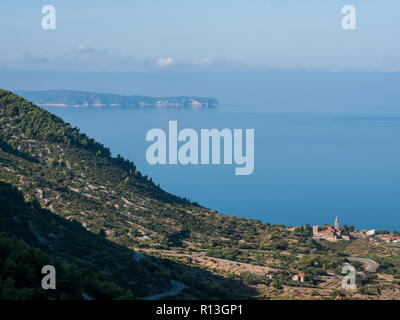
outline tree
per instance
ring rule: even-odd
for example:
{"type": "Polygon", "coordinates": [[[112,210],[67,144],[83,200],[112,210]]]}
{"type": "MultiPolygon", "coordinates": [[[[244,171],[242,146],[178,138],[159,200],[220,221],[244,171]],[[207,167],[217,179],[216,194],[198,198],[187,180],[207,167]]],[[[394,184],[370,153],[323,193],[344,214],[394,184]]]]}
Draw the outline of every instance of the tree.
{"type": "Polygon", "coordinates": [[[99,236],[104,239],[106,239],[106,233],[104,229],[101,229],[99,233],[99,236]]]}
{"type": "Polygon", "coordinates": [[[377,234],[383,235],[384,234],[389,234],[389,231],[384,229],[381,229],[377,231],[377,234]]]}
{"type": "Polygon", "coordinates": [[[272,280],[271,286],[277,289],[282,289],[283,287],[280,282],[279,280],[274,280],[273,282],[272,280]]]}

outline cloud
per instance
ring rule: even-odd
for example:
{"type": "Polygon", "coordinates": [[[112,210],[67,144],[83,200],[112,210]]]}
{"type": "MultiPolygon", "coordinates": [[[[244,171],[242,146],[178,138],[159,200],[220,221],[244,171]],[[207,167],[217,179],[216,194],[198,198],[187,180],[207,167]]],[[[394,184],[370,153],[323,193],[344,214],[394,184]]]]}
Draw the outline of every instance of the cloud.
{"type": "Polygon", "coordinates": [[[30,52],[24,52],[23,55],[23,60],[27,62],[40,63],[46,63],[48,60],[48,58],[41,54],[34,54],[30,52]]]}
{"type": "Polygon", "coordinates": [[[213,61],[211,59],[207,58],[203,58],[201,59],[194,59],[192,63],[195,65],[209,65],[213,64],[213,61]]]}
{"type": "Polygon", "coordinates": [[[125,52],[122,54],[122,59],[123,61],[127,61],[128,62],[133,60],[131,55],[129,53],[125,52]]]}
{"type": "Polygon", "coordinates": [[[76,47],[76,51],[82,53],[96,53],[101,54],[106,52],[105,50],[101,49],[97,49],[89,46],[85,44],[80,44],[76,47]]]}
{"type": "Polygon", "coordinates": [[[159,59],[158,57],[157,63],[158,67],[162,67],[161,68],[170,66],[174,64],[174,59],[170,57],[160,57],[159,59]]]}

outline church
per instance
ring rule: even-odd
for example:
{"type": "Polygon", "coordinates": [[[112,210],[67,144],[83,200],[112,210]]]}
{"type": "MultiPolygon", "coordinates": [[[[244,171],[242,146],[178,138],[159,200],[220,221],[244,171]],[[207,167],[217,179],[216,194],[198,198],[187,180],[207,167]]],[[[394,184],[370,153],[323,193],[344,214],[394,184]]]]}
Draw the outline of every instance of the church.
{"type": "Polygon", "coordinates": [[[320,231],[321,227],[317,225],[313,226],[313,238],[316,239],[323,239],[329,241],[335,242],[339,240],[350,240],[348,236],[343,236],[342,233],[341,229],[339,225],[338,217],[336,217],[335,221],[333,226],[330,225],[326,227],[325,228],[324,230],[320,231]]]}

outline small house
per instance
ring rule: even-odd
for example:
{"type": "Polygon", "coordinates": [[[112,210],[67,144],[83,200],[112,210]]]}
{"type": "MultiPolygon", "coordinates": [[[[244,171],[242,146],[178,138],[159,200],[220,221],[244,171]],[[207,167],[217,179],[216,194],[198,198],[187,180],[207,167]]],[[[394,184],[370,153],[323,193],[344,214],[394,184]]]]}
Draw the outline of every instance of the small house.
{"type": "Polygon", "coordinates": [[[306,277],[304,272],[303,274],[302,272],[298,274],[297,274],[292,277],[293,280],[296,281],[304,282],[306,281],[306,277]]]}

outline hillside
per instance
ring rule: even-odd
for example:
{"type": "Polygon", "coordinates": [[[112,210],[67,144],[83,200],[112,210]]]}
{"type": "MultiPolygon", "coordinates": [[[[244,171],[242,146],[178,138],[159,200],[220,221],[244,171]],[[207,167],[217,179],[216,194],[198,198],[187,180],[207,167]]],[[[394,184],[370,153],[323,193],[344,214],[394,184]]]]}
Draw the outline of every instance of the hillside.
{"type": "Polygon", "coordinates": [[[207,242],[214,236],[234,236],[250,242],[255,241],[254,236],[262,234],[266,227],[258,221],[247,220],[227,217],[189,202],[162,190],[149,177],[143,177],[132,162],[121,157],[111,158],[110,150],[64,122],[59,118],[8,92],[2,91],[0,95],[1,115],[0,119],[2,158],[2,169],[1,178],[20,188],[28,200],[37,199],[43,207],[69,220],[78,221],[88,230],[98,234],[103,228],[109,239],[126,246],[166,246],[169,242],[187,238],[207,242]]]}
{"type": "Polygon", "coordinates": [[[150,97],[134,95],[128,96],[112,94],[87,92],[68,90],[50,90],[46,91],[17,91],[18,94],[30,101],[43,106],[62,106],[85,107],[170,107],[183,107],[187,108],[214,107],[218,105],[218,101],[214,98],[196,97],[186,97],[182,96],[178,97],[150,97]]]}
{"type": "MultiPolygon", "coordinates": [[[[142,176],[133,163],[120,157],[112,158],[108,149],[46,111],[7,91],[1,90],[0,98],[0,179],[19,189],[25,200],[41,212],[29,217],[19,217],[14,209],[7,216],[7,211],[1,211],[1,231],[6,231],[25,240],[32,245],[41,247],[47,252],[68,262],[79,263],[100,271],[127,288],[132,289],[135,295],[144,296],[170,287],[171,273],[181,268],[148,256],[139,263],[135,263],[134,253],[125,247],[166,247],[172,243],[178,243],[187,238],[197,238],[207,241],[207,236],[220,228],[226,233],[230,232],[227,227],[216,226],[212,218],[216,214],[163,191],[147,178],[142,176]],[[205,233],[196,233],[202,229],[205,233]]],[[[11,204],[4,202],[9,198],[3,197],[3,208],[12,208],[11,204]]],[[[260,223],[246,223],[246,228],[252,228],[260,223]]]]}
{"type": "MultiPolygon", "coordinates": [[[[187,287],[176,297],[185,299],[204,298],[285,298],[330,299],[341,287],[341,266],[354,251],[352,242],[329,243],[312,239],[312,227],[306,226],[290,229],[282,225],[263,224],[259,221],[226,216],[164,191],[147,176],[143,176],[133,162],[119,156],[112,158],[110,150],[52,114],[8,91],[0,90],[0,177],[3,194],[1,201],[0,230],[25,241],[33,247],[39,247],[52,259],[60,258],[64,265],[76,264],[80,268],[86,268],[125,290],[130,290],[135,297],[144,297],[164,292],[171,287],[171,280],[181,281],[187,287]],[[293,274],[304,271],[309,279],[306,283],[292,281],[293,274]]],[[[382,279],[377,280],[369,275],[359,278],[360,292],[342,293],[349,298],[378,298],[393,294],[399,296],[400,262],[395,251],[363,241],[365,249],[364,257],[379,260],[382,279]]]]}
{"type": "Polygon", "coordinates": [[[10,236],[5,233],[0,233],[0,267],[1,271],[0,276],[0,300],[82,300],[89,297],[92,299],[116,299],[131,300],[135,298],[132,294],[130,290],[125,290],[114,283],[101,280],[102,276],[94,273],[89,268],[80,268],[74,265],[66,267],[58,260],[51,259],[45,252],[40,249],[30,247],[27,243],[20,239],[10,236]],[[43,276],[41,270],[44,265],[51,265],[55,267],[57,275],[58,285],[57,290],[43,290],[40,285],[43,276]]]}
{"type": "MultiPolygon", "coordinates": [[[[61,263],[68,265],[73,264],[89,268],[93,272],[99,272],[126,288],[132,289],[138,295],[145,294],[152,291],[156,285],[167,289],[169,284],[167,278],[152,274],[152,270],[159,267],[158,263],[150,260],[146,261],[146,264],[140,264],[134,261],[134,253],[84,229],[79,223],[71,222],[60,217],[41,207],[35,199],[31,202],[26,202],[22,193],[7,183],[0,181],[0,232],[4,232],[24,241],[35,248],[39,248],[61,263]]],[[[37,276],[38,272],[31,272],[37,276]]]]}

